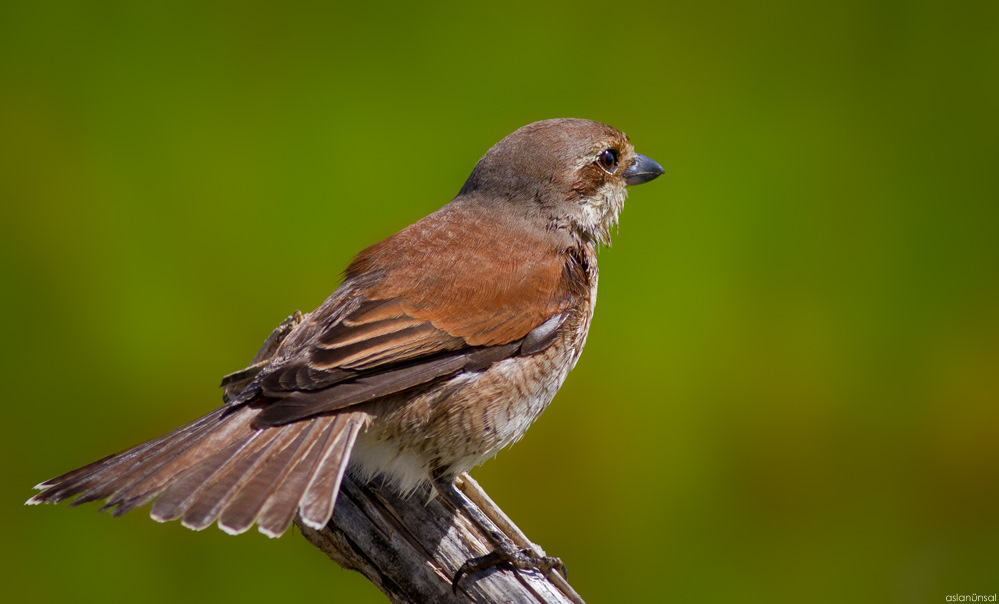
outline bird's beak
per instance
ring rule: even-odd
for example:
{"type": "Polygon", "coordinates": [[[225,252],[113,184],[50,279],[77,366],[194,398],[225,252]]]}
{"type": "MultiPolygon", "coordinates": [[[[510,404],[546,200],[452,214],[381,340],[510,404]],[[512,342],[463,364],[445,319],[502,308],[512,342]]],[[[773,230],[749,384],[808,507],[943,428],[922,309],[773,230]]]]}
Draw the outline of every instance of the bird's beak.
{"type": "Polygon", "coordinates": [[[625,182],[629,186],[641,184],[651,181],[664,173],[664,169],[656,162],[650,158],[636,153],[630,165],[624,173],[625,182]]]}

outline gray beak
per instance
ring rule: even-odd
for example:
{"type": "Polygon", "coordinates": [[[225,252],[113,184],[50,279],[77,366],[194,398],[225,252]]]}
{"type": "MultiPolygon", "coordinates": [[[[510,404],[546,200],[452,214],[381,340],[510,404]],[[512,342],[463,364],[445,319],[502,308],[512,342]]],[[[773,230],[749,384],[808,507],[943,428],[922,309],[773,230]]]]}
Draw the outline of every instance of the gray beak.
{"type": "Polygon", "coordinates": [[[664,169],[656,162],[650,158],[636,153],[630,165],[624,173],[625,182],[629,186],[641,184],[651,181],[664,173],[664,169]]]}

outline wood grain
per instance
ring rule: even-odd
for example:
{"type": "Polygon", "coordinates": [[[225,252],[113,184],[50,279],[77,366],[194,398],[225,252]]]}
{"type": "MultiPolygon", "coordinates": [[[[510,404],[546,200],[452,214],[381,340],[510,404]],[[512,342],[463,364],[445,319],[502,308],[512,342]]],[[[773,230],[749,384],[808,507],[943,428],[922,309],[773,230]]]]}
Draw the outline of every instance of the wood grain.
{"type": "Polygon", "coordinates": [[[493,548],[485,531],[476,525],[468,508],[476,505],[490,519],[501,519],[491,529],[503,532],[520,546],[535,549],[536,555],[543,555],[492,501],[472,478],[464,473],[455,484],[464,497],[456,509],[446,498],[436,497],[428,502],[419,495],[403,499],[388,489],[380,489],[358,483],[348,477],[344,479],[331,523],[320,532],[298,523],[304,537],[342,567],[361,572],[395,604],[470,604],[502,603],[547,604],[582,603],[582,599],[560,575],[552,573],[548,579],[536,571],[497,569],[474,573],[462,579],[457,594],[452,592],[451,577],[467,559],[485,554],[493,548]]]}

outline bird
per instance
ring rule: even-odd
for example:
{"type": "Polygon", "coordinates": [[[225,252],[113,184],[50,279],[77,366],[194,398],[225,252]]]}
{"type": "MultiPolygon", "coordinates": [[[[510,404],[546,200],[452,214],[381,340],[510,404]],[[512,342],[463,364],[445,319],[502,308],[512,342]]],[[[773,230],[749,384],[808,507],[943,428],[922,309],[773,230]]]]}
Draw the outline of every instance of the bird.
{"type": "Polygon", "coordinates": [[[626,134],[600,122],[564,118],[538,121],[519,128],[487,150],[451,202],[399,232],[361,251],[348,266],[338,287],[316,310],[283,325],[282,337],[264,361],[227,378],[223,406],[163,436],[43,482],[28,504],[100,501],[115,517],[152,502],[150,517],[161,522],[176,520],[196,531],[214,524],[229,534],[241,534],[254,526],[266,536],[280,537],[296,519],[319,531],[330,521],[344,473],[366,482],[376,480],[406,496],[421,488],[448,483],[519,439],[550,403],[581,354],[594,311],[598,283],[597,248],[609,243],[630,186],[649,182],[665,172],[656,161],[636,153],[626,134]]]}

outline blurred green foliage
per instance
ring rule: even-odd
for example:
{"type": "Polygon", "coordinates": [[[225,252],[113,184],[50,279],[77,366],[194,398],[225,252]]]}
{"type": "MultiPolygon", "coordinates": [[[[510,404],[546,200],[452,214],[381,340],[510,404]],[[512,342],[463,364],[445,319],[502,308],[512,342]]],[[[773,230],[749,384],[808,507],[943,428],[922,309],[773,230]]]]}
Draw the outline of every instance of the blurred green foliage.
{"type": "Polygon", "coordinates": [[[1,574],[7,601],[382,602],[380,594],[357,575],[339,570],[296,535],[272,542],[255,533],[236,538],[152,523],[142,511],[114,520],[85,509],[19,507],[34,483],[165,431],[219,404],[218,377],[246,363],[273,326],[295,309],[311,310],[330,293],[353,253],[432,211],[453,197],[478,157],[504,135],[533,120],[571,115],[604,121],[629,133],[638,150],[665,165],[667,175],[632,192],[614,247],[601,252],[601,294],[587,350],[552,407],[521,442],[475,472],[479,480],[533,539],[567,561],[575,587],[591,602],[942,602],[947,594],[999,591],[999,110],[999,4],[992,2],[635,2],[454,4],[91,2],[9,2],[0,7],[0,266],[3,276],[5,420],[1,574]]]}

